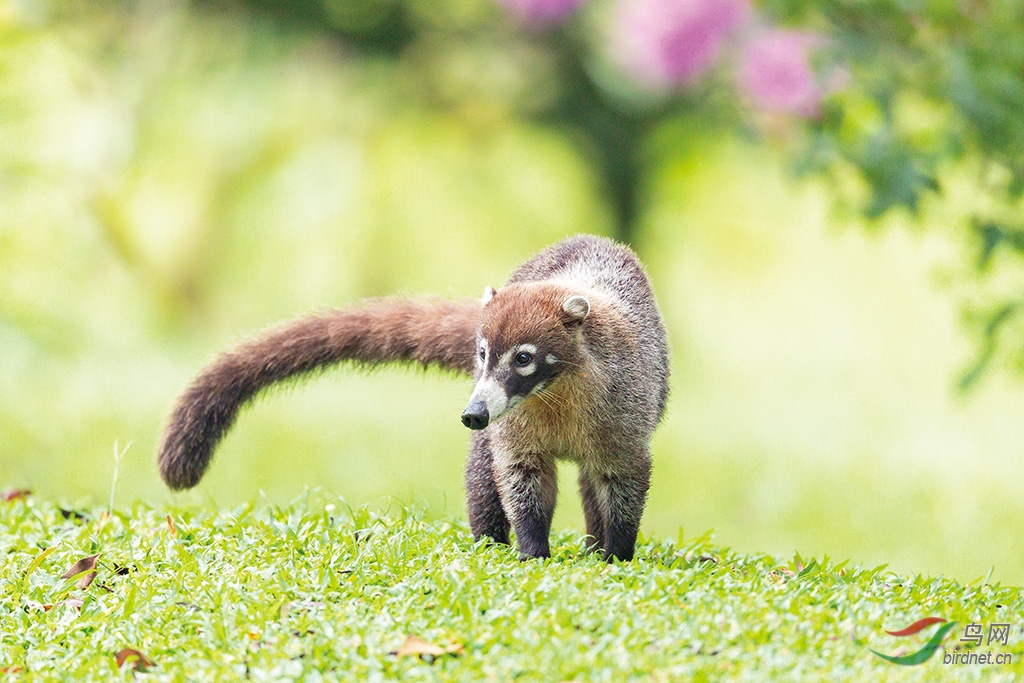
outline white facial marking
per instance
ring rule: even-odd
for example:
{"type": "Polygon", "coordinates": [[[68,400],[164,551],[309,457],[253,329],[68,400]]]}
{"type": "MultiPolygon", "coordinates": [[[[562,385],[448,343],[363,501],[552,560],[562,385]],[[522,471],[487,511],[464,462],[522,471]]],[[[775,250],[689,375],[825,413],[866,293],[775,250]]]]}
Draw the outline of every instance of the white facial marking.
{"type": "Polygon", "coordinates": [[[489,377],[484,377],[477,384],[470,398],[469,403],[472,403],[478,400],[483,401],[487,408],[490,421],[494,421],[506,412],[509,407],[509,403],[507,395],[502,386],[489,377]]]}
{"type": "MultiPolygon", "coordinates": [[[[522,376],[528,376],[535,372],[537,367],[535,359],[527,365],[523,366],[514,366],[515,371],[522,376]]],[[[516,357],[520,352],[526,352],[535,357],[538,348],[534,345],[529,343],[523,343],[514,349],[516,357]]]]}
{"type": "Polygon", "coordinates": [[[548,365],[553,364],[557,362],[557,357],[553,354],[547,354],[545,357],[545,361],[548,365]]]}
{"type": "Polygon", "coordinates": [[[499,359],[496,368],[498,370],[507,370],[510,366],[513,354],[516,350],[515,349],[511,349],[505,352],[499,359]]]}

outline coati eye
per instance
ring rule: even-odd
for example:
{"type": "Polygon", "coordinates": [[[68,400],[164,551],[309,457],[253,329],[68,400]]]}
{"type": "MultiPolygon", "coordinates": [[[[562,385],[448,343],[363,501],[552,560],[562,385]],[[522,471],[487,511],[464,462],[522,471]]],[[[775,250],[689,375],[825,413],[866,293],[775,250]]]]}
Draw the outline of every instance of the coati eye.
{"type": "Polygon", "coordinates": [[[528,365],[532,362],[533,358],[532,354],[528,352],[522,351],[516,355],[514,363],[518,366],[524,366],[528,365]]]}
{"type": "Polygon", "coordinates": [[[486,351],[484,347],[480,347],[478,352],[480,361],[485,361],[486,351]]]}

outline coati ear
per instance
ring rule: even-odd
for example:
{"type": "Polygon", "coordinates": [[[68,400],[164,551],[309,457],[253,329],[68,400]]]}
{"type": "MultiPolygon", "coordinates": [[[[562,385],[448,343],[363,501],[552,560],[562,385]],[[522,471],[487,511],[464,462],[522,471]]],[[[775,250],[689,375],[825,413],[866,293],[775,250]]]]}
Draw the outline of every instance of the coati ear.
{"type": "Polygon", "coordinates": [[[482,305],[486,306],[491,300],[496,293],[496,291],[492,286],[487,286],[484,290],[483,294],[480,300],[482,305]]]}
{"type": "Polygon", "coordinates": [[[571,318],[574,322],[581,322],[586,318],[590,311],[590,305],[588,301],[585,297],[579,295],[575,295],[570,297],[563,302],[563,309],[571,318]]]}

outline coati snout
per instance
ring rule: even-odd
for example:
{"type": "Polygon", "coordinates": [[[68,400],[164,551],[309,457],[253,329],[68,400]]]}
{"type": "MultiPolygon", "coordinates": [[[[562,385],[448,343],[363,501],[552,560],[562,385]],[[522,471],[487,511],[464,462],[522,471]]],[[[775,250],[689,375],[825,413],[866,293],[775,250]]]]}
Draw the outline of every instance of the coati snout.
{"type": "Polygon", "coordinates": [[[489,423],[489,412],[486,405],[483,401],[478,400],[470,403],[462,415],[461,419],[464,425],[470,429],[477,430],[485,428],[489,423]]]}

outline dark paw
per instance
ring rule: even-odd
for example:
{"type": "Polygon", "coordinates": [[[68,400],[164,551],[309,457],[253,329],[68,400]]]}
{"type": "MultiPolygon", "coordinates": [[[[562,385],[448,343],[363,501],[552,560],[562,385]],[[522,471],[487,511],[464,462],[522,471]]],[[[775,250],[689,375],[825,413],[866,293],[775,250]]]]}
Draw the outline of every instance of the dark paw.
{"type": "Polygon", "coordinates": [[[621,562],[627,562],[633,559],[634,555],[634,551],[631,547],[630,549],[621,549],[617,551],[604,551],[604,558],[606,562],[611,563],[617,560],[621,562]]]}
{"type": "Polygon", "coordinates": [[[519,561],[523,562],[534,559],[541,559],[550,558],[551,554],[549,548],[544,548],[533,550],[525,550],[521,547],[518,554],[519,561]]]}
{"type": "Polygon", "coordinates": [[[490,534],[486,533],[474,535],[474,542],[480,542],[482,538],[484,542],[489,544],[506,545],[510,545],[510,540],[507,532],[503,534],[490,534]]]}

